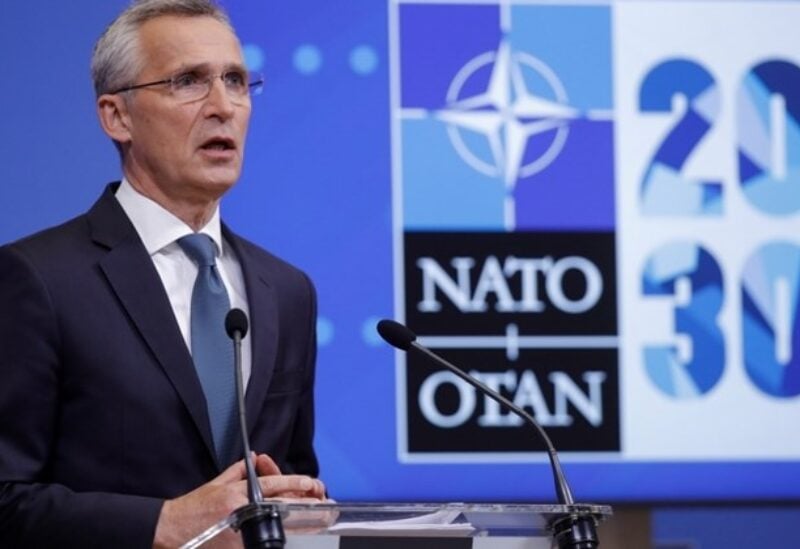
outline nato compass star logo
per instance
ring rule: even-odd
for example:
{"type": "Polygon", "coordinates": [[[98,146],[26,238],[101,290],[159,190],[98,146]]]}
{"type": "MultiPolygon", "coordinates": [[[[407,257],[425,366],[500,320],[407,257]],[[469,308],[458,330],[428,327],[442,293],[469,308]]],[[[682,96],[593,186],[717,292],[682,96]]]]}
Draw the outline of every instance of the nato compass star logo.
{"type": "Polygon", "coordinates": [[[496,52],[486,52],[471,59],[454,77],[447,92],[447,107],[437,112],[436,117],[447,125],[448,135],[459,156],[474,169],[490,177],[502,178],[508,190],[512,190],[519,179],[538,173],[548,166],[560,153],[568,136],[570,122],[579,116],[578,110],[569,106],[566,91],[557,76],[545,63],[527,52],[512,52],[507,42],[503,41],[496,52]],[[489,65],[492,69],[487,88],[483,93],[461,98],[462,89],[472,75],[489,65]],[[488,160],[480,157],[469,148],[462,137],[462,130],[470,130],[484,135],[488,141],[492,158],[488,160]],[[530,137],[550,132],[552,136],[549,145],[532,160],[525,160],[527,145],[530,137]],[[523,71],[533,71],[538,78],[545,83],[554,99],[549,99],[530,92],[523,71]]]}
{"type": "Polygon", "coordinates": [[[606,6],[546,5],[512,2],[470,4],[399,2],[395,20],[392,86],[394,180],[398,186],[403,228],[415,231],[451,230],[513,232],[548,230],[613,230],[615,221],[610,9],[606,6]]]}

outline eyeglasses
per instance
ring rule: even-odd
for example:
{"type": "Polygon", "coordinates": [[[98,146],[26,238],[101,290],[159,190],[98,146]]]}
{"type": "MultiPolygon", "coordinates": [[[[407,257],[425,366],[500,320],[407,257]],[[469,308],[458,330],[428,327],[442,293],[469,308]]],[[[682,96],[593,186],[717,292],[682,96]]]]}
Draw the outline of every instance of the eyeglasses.
{"type": "Polygon", "coordinates": [[[262,75],[258,73],[235,70],[230,70],[217,75],[210,75],[195,71],[187,71],[162,80],[128,86],[118,89],[110,94],[115,94],[160,85],[166,85],[175,99],[181,102],[192,102],[206,98],[210,93],[212,83],[218,78],[222,80],[229,98],[236,103],[244,102],[249,96],[260,94],[263,89],[264,80],[262,75]]]}

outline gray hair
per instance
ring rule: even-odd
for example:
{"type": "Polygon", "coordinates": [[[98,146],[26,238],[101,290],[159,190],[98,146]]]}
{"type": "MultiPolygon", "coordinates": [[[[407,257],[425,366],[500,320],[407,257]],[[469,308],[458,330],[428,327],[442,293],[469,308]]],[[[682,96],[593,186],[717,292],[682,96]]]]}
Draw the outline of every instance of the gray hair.
{"type": "Polygon", "coordinates": [[[143,67],[140,52],[138,31],[144,23],[157,17],[170,15],[191,17],[206,16],[211,17],[226,25],[233,33],[233,28],[226,12],[212,0],[134,0],[132,4],[116,18],[100,37],[94,48],[91,64],[91,70],[95,91],[97,97],[132,84],[143,67]]]}

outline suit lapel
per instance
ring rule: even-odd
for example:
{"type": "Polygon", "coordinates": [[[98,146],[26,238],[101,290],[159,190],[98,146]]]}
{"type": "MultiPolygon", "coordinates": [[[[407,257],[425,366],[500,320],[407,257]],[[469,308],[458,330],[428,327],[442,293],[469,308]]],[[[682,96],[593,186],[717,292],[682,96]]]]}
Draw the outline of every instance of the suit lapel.
{"type": "Polygon", "coordinates": [[[162,283],[149,255],[121,207],[113,196],[114,189],[110,186],[88,214],[92,237],[95,242],[110,249],[100,262],[100,267],[142,338],[157,359],[188,411],[212,458],[215,459],[208,415],[203,391],[196,374],[192,360],[181,334],[162,283]]]}
{"type": "MultiPolygon", "coordinates": [[[[269,283],[266,271],[238,237],[232,233],[223,224],[223,234],[234,250],[240,263],[246,288],[250,317],[250,339],[252,347],[252,359],[251,374],[247,387],[245,400],[247,417],[251,419],[256,418],[264,404],[265,397],[275,368],[279,330],[277,304],[274,294],[274,289],[269,283]]],[[[251,421],[248,426],[249,434],[253,432],[255,422],[251,421]]]]}

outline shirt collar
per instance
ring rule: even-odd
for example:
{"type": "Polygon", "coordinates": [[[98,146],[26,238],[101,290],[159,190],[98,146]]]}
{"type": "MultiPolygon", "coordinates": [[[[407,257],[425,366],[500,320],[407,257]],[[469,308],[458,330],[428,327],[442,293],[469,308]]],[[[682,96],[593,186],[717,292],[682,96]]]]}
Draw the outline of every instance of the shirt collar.
{"type": "MultiPolygon", "coordinates": [[[[151,199],[141,194],[129,183],[127,179],[123,178],[115,196],[139,235],[148,253],[152,256],[182,237],[195,232],[189,226],[173,214],[151,199]]],[[[208,223],[198,231],[207,235],[216,243],[217,256],[221,255],[223,251],[219,210],[218,205],[208,223]]]]}

